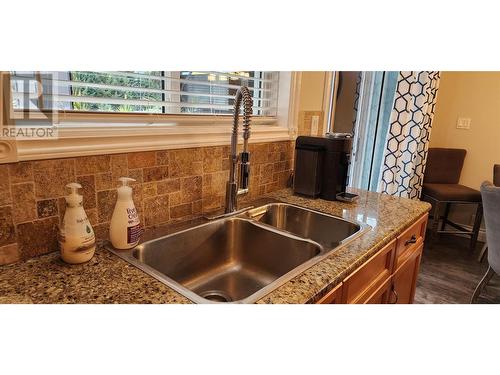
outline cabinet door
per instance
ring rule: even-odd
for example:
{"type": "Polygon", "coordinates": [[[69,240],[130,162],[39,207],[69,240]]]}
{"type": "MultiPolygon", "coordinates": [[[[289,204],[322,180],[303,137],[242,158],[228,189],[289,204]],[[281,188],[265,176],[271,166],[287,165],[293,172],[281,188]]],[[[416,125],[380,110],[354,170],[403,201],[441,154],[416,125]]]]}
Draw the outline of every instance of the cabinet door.
{"type": "Polygon", "coordinates": [[[342,283],[340,283],[340,284],[336,286],[329,292],[319,300],[318,300],[317,304],[337,304],[341,303],[342,291],[342,283]]]}
{"type": "Polygon", "coordinates": [[[413,303],[416,285],[423,248],[423,243],[419,242],[413,249],[411,249],[403,264],[399,266],[393,276],[393,288],[394,292],[391,298],[390,302],[394,303],[407,304],[413,303]],[[391,300],[397,297],[397,301],[391,300]]]}
{"type": "Polygon", "coordinates": [[[392,282],[391,278],[389,278],[370,296],[362,303],[367,304],[387,304],[390,297],[392,282]]]}

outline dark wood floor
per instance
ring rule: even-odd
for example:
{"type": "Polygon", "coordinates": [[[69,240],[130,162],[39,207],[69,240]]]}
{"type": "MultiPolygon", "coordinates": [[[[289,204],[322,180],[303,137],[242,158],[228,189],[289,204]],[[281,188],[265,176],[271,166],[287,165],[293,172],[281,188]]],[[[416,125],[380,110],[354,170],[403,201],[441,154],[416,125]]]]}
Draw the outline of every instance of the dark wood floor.
{"type": "MultiPolygon", "coordinates": [[[[447,304],[468,303],[475,288],[487,269],[487,259],[483,260],[481,264],[477,262],[477,258],[483,243],[478,244],[477,248],[472,254],[468,247],[469,242],[467,238],[449,235],[442,235],[434,244],[430,239],[430,233],[428,233],[420,269],[414,303],[443,303],[447,304]]],[[[495,275],[483,292],[477,302],[482,303],[500,303],[500,276],[495,275]]]]}

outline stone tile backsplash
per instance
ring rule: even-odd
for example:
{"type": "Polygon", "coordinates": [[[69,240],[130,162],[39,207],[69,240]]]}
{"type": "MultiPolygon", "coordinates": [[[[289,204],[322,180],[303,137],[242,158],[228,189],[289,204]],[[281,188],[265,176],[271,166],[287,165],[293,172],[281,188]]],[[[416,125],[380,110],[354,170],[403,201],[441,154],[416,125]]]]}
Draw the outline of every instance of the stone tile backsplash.
{"type": "MultiPolygon", "coordinates": [[[[229,145],[186,149],[139,152],[126,154],[104,155],[37,161],[31,161],[0,165],[0,265],[15,262],[57,250],[57,240],[58,226],[64,214],[65,207],[66,183],[78,181],[83,186],[84,207],[99,240],[107,238],[110,219],[115,205],[117,180],[120,176],[128,176],[138,180],[133,185],[135,203],[144,226],[148,227],[178,221],[183,221],[223,207],[229,168],[229,145]]],[[[252,200],[264,194],[286,187],[293,167],[293,142],[250,144],[251,162],[250,193],[242,199],[252,200]]]]}

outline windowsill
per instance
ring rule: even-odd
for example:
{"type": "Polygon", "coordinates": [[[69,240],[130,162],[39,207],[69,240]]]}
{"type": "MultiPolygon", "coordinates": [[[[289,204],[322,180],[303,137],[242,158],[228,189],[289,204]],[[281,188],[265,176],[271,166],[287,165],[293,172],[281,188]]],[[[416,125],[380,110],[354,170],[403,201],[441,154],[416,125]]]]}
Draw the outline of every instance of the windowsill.
{"type": "MultiPolygon", "coordinates": [[[[196,124],[160,123],[148,124],[114,123],[110,124],[94,123],[85,125],[72,123],[58,125],[58,139],[19,140],[11,142],[16,148],[16,159],[9,158],[5,162],[60,158],[93,155],[143,151],[151,150],[170,149],[225,145],[230,143],[232,124],[196,124]]],[[[257,120],[252,122],[250,143],[281,141],[293,139],[289,128],[273,124],[261,123],[257,120]]]]}

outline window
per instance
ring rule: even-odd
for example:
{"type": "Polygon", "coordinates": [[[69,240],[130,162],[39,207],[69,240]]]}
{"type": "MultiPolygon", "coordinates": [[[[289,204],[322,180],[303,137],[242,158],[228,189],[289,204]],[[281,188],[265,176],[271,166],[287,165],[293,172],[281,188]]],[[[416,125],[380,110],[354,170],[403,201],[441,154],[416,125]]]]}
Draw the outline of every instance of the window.
{"type": "Polygon", "coordinates": [[[2,93],[12,104],[5,117],[9,133],[9,137],[0,142],[0,163],[19,161],[131,152],[150,150],[186,148],[228,144],[232,127],[232,115],[236,90],[243,85],[248,86],[253,95],[252,143],[281,141],[293,139],[298,115],[298,97],[300,90],[301,72],[242,71],[234,72],[164,71],[87,71],[31,72],[12,71],[7,74],[1,71],[2,93]]]}
{"type": "Polygon", "coordinates": [[[275,117],[277,113],[279,72],[248,71],[230,72],[162,71],[114,71],[24,72],[16,71],[11,73],[11,83],[13,106],[14,111],[54,110],[72,113],[118,113],[204,115],[231,115],[237,89],[243,85],[248,86],[253,94],[254,103],[253,116],[275,117]]]}

